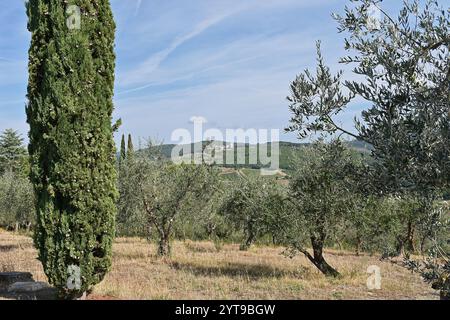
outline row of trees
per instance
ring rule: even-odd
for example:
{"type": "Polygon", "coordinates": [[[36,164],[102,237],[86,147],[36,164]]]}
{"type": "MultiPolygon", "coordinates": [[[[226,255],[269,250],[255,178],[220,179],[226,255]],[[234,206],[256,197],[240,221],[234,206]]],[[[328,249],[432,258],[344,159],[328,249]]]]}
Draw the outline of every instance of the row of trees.
{"type": "MultiPolygon", "coordinates": [[[[120,199],[118,203],[117,232],[121,235],[136,235],[158,240],[158,255],[169,255],[171,251],[170,241],[172,237],[224,241],[242,240],[241,250],[247,250],[254,242],[271,240],[275,244],[288,246],[286,254],[290,256],[303,252],[324,274],[337,276],[338,272],[324,260],[323,251],[325,246],[354,248],[357,255],[362,250],[373,253],[380,252],[386,257],[415,252],[425,253],[437,231],[440,244],[445,242],[447,234],[440,224],[445,210],[437,205],[432,208],[425,208],[431,203],[421,203],[418,198],[383,197],[370,195],[365,184],[360,184],[362,171],[370,160],[367,156],[348,149],[338,141],[330,143],[319,142],[303,150],[294,161],[296,170],[291,173],[288,186],[282,182],[258,176],[239,176],[234,180],[221,178],[220,170],[214,166],[175,165],[158,154],[158,149],[153,143],[142,152],[135,154],[130,136],[128,149],[119,154],[119,181],[120,199]]],[[[0,220],[4,227],[17,229],[21,227],[30,229],[35,214],[32,188],[22,169],[24,150],[19,136],[13,130],[7,130],[0,137],[1,150],[20,150],[12,152],[0,153],[5,163],[16,165],[6,166],[0,181],[0,220]]]]}
{"type": "MultiPolygon", "coordinates": [[[[166,256],[171,254],[171,238],[208,239],[218,241],[242,241],[241,250],[247,250],[255,242],[262,241],[287,246],[286,255],[291,256],[301,252],[326,275],[337,276],[339,272],[326,262],[323,253],[325,246],[354,249],[358,255],[362,250],[374,253],[382,253],[384,257],[396,256],[416,252],[425,253],[438,231],[440,244],[444,242],[446,234],[442,224],[443,210],[438,204],[429,209],[415,197],[407,198],[373,195],[362,178],[372,158],[349,149],[338,140],[328,143],[320,141],[302,150],[293,161],[295,170],[291,172],[288,181],[241,174],[234,179],[225,178],[218,167],[204,164],[199,166],[189,164],[175,165],[161,155],[157,145],[150,142],[147,148],[134,153],[131,136],[127,147],[121,148],[118,164],[120,197],[118,203],[117,230],[119,235],[145,236],[158,241],[158,255],[166,256]],[[432,216],[425,214],[431,209],[432,216]]],[[[5,225],[17,228],[23,226],[29,229],[34,219],[34,200],[31,185],[21,171],[19,165],[12,170],[7,170],[0,181],[0,217],[5,225]]],[[[20,139],[11,139],[11,130],[7,130],[0,138],[0,145],[6,145],[5,141],[13,141],[20,146],[20,139]]]]}
{"type": "Polygon", "coordinates": [[[431,207],[432,216],[428,216],[418,199],[385,195],[369,194],[363,176],[367,165],[371,160],[368,156],[347,148],[340,140],[329,143],[320,141],[309,147],[305,147],[294,161],[296,169],[290,173],[287,181],[241,174],[232,179],[225,177],[219,168],[213,166],[184,164],[178,167],[155,153],[154,145],[144,150],[153,150],[151,155],[143,152],[134,155],[131,161],[123,162],[119,172],[119,188],[121,196],[119,201],[118,228],[119,236],[137,235],[159,240],[158,255],[170,255],[170,239],[207,239],[221,241],[242,241],[241,249],[246,250],[254,243],[259,241],[288,246],[287,255],[303,253],[327,275],[338,275],[324,260],[323,251],[325,246],[354,249],[358,255],[361,251],[381,254],[385,257],[404,255],[414,252],[426,252],[437,229],[444,235],[444,230],[439,225],[443,216],[439,202],[431,207]],[[312,248],[312,254],[308,254],[308,248],[312,248]]]}

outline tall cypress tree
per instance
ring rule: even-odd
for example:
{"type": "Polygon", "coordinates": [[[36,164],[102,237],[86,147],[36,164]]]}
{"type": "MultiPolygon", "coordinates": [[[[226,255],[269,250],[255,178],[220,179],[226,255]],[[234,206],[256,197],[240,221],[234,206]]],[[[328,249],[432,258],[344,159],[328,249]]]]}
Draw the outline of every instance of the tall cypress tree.
{"type": "Polygon", "coordinates": [[[127,153],[127,159],[132,159],[134,154],[134,148],[132,140],[132,137],[130,133],[128,136],[127,153]]]}
{"type": "Polygon", "coordinates": [[[124,162],[126,158],[126,151],[125,136],[123,133],[122,135],[120,149],[119,161],[119,165],[122,165],[124,162]]]}
{"type": "Polygon", "coordinates": [[[29,139],[29,150],[31,158],[31,177],[37,197],[37,225],[34,242],[39,250],[39,257],[50,283],[67,296],[77,296],[89,290],[104,278],[111,265],[111,251],[115,227],[115,204],[117,197],[115,163],[115,150],[112,121],[115,59],[114,48],[115,26],[109,0],[29,0],[26,5],[29,19],[28,28],[32,35],[29,57],[29,73],[27,119],[30,126],[29,139]],[[80,28],[71,28],[70,24],[77,19],[77,10],[81,21],[80,28]]]}

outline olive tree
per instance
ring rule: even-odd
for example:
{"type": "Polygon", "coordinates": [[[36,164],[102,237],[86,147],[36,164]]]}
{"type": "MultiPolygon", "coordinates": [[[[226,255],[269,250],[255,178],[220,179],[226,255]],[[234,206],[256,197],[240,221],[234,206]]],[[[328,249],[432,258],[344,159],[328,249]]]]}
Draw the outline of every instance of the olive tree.
{"type": "Polygon", "coordinates": [[[214,191],[209,199],[197,210],[188,215],[182,216],[177,225],[175,230],[178,235],[184,239],[199,240],[209,240],[213,241],[218,245],[225,240],[229,240],[235,232],[235,229],[233,225],[227,218],[220,214],[220,209],[227,193],[225,189],[227,188],[227,184],[219,178],[214,187],[214,191]]]}
{"type": "Polygon", "coordinates": [[[136,180],[136,192],[140,199],[146,218],[148,231],[154,228],[158,236],[158,247],[157,254],[160,256],[169,256],[171,252],[171,240],[175,223],[177,219],[184,215],[188,215],[195,211],[201,210],[207,203],[216,191],[215,186],[217,182],[218,173],[216,168],[204,164],[200,165],[196,165],[188,163],[179,164],[175,164],[169,161],[147,157],[142,157],[135,160],[133,166],[134,173],[136,180]]]}
{"type": "Polygon", "coordinates": [[[323,252],[326,243],[331,237],[337,226],[343,224],[348,216],[352,207],[352,195],[347,171],[353,160],[351,154],[338,139],[328,144],[322,141],[317,142],[304,151],[303,161],[297,164],[296,172],[292,175],[289,186],[289,197],[292,207],[290,222],[291,230],[288,234],[289,247],[286,253],[291,257],[299,252],[303,254],[325,275],[335,277],[339,275],[338,271],[328,264],[324,257],[323,252]],[[312,248],[312,255],[308,250],[309,244],[312,248]]]}
{"type": "Polygon", "coordinates": [[[240,250],[248,250],[253,243],[260,237],[269,233],[276,237],[280,229],[284,225],[285,219],[285,196],[281,186],[276,184],[276,182],[263,177],[241,177],[236,181],[228,185],[231,189],[226,196],[219,211],[235,228],[244,232],[245,238],[244,242],[240,245],[240,250]]]}
{"type": "Polygon", "coordinates": [[[116,231],[118,236],[145,236],[149,234],[145,212],[142,206],[142,200],[137,186],[136,165],[132,159],[127,157],[126,159],[122,159],[118,168],[118,183],[119,197],[117,203],[116,231]]]}
{"type": "Polygon", "coordinates": [[[35,199],[32,185],[28,179],[22,175],[11,171],[7,171],[0,176],[0,226],[17,231],[22,227],[24,227],[29,231],[31,227],[35,222],[35,199]]]}
{"type": "MultiPolygon", "coordinates": [[[[433,207],[433,203],[442,188],[448,187],[450,176],[450,125],[449,116],[450,86],[450,35],[449,31],[450,11],[440,6],[438,1],[426,1],[423,7],[419,1],[405,1],[399,14],[395,17],[383,10],[381,1],[361,0],[353,8],[347,7],[344,16],[336,15],[340,31],[349,35],[346,41],[346,49],[357,54],[343,58],[341,62],[355,65],[354,73],[364,77],[364,81],[350,81],[345,84],[351,92],[371,103],[371,107],[362,113],[361,120],[356,122],[357,138],[372,144],[374,161],[372,180],[378,184],[378,189],[404,198],[415,197],[407,222],[407,234],[404,240],[408,247],[408,251],[414,251],[413,240],[416,222],[422,228],[422,240],[437,232],[429,229],[440,226],[433,207]],[[369,23],[369,11],[370,7],[379,11],[381,18],[376,27],[369,23]]],[[[437,281],[433,287],[448,295],[448,287],[437,281]]],[[[444,261],[449,253],[441,250],[434,250],[440,252],[444,261]]],[[[445,271],[445,265],[438,264],[433,267],[445,271]]],[[[424,272],[425,279],[431,278],[424,272]]]]}
{"type": "MultiPolygon", "coordinates": [[[[307,137],[319,131],[331,134],[342,133],[372,145],[371,183],[382,193],[397,196],[407,196],[412,193],[416,198],[431,199],[443,188],[448,188],[450,177],[450,123],[449,119],[450,83],[449,24],[450,12],[434,0],[427,0],[423,7],[419,1],[405,1],[398,15],[394,16],[383,9],[381,0],[356,0],[346,7],[344,15],[334,14],[339,26],[339,31],[346,34],[344,44],[350,55],[341,59],[342,63],[354,66],[353,72],[358,80],[341,82],[338,78],[324,77],[331,85],[327,95],[322,94],[325,81],[303,75],[291,84],[290,108],[293,114],[291,129],[297,131],[301,137],[307,137]],[[355,121],[355,131],[339,125],[337,118],[354,96],[366,101],[369,105],[355,121]],[[342,93],[341,83],[349,92],[348,99],[342,93]],[[370,14],[377,10],[381,19],[376,19],[370,14]]],[[[319,71],[323,69],[319,61],[319,71]]],[[[426,214],[434,214],[429,209],[426,214]]]]}
{"type": "Polygon", "coordinates": [[[412,259],[405,260],[405,264],[409,269],[420,273],[425,281],[431,285],[433,289],[440,290],[440,295],[442,300],[450,300],[450,243],[449,239],[450,231],[450,205],[447,203],[438,203],[433,206],[432,211],[434,215],[433,223],[439,224],[439,228],[433,227],[429,227],[433,233],[431,237],[433,244],[425,261],[419,261],[412,259]]]}

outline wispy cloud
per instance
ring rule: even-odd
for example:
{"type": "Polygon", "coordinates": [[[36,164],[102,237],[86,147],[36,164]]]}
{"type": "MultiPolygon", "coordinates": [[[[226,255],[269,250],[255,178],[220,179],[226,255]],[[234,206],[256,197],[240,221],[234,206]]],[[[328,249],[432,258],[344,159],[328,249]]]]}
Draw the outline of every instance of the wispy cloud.
{"type": "Polygon", "coordinates": [[[249,62],[265,56],[262,53],[261,55],[250,57],[234,60],[221,64],[208,67],[194,72],[188,73],[178,76],[157,81],[151,82],[142,86],[136,87],[131,89],[125,90],[118,92],[118,95],[128,94],[150,88],[150,87],[154,87],[163,85],[167,85],[175,83],[179,81],[192,79],[196,76],[200,76],[209,72],[222,69],[243,63],[249,62]]]}
{"type": "MultiPolygon", "coordinates": [[[[125,74],[121,84],[125,85],[141,84],[146,81],[147,77],[160,67],[161,64],[178,48],[187,42],[201,34],[213,26],[233,15],[238,13],[243,7],[241,6],[240,8],[207,18],[199,23],[189,32],[178,37],[170,43],[170,45],[164,49],[152,55],[136,68],[125,74]]],[[[141,87],[146,87],[146,85],[142,85],[141,87]]]]}
{"type": "Polygon", "coordinates": [[[203,81],[204,85],[229,79],[239,79],[250,74],[263,74],[275,69],[281,69],[287,66],[294,68],[298,64],[289,59],[284,59],[288,55],[294,56],[314,49],[314,38],[309,37],[305,34],[280,34],[269,36],[265,35],[237,40],[217,47],[208,51],[202,50],[196,50],[184,55],[182,64],[175,63],[164,67],[147,76],[147,83],[140,86],[123,89],[118,92],[119,96],[132,93],[150,88],[171,85],[181,82],[199,85],[199,81],[203,81]],[[306,41],[307,37],[311,40],[306,41]]]}
{"type": "Polygon", "coordinates": [[[136,2],[135,15],[137,15],[140,9],[142,4],[142,0],[136,0],[136,2]]]}

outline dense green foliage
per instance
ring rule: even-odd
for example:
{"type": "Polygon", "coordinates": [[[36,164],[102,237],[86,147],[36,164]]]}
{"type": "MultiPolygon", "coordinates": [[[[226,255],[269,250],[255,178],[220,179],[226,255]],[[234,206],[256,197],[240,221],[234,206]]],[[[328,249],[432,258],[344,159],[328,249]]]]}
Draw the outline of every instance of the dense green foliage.
{"type": "Polygon", "coordinates": [[[29,53],[29,73],[27,119],[30,126],[30,139],[29,150],[31,161],[31,178],[37,197],[37,226],[35,232],[35,242],[39,252],[39,257],[50,283],[66,294],[77,295],[90,289],[104,277],[111,265],[111,250],[114,234],[115,203],[117,196],[116,186],[115,155],[112,120],[115,58],[114,49],[115,26],[109,0],[91,0],[57,1],[31,0],[27,3],[28,27],[32,37],[29,53]],[[78,5],[81,15],[81,28],[69,28],[68,19],[72,19],[77,10],[66,11],[69,5],[78,5]],[[79,268],[81,273],[80,284],[68,289],[68,282],[75,268],[79,268]]]}

